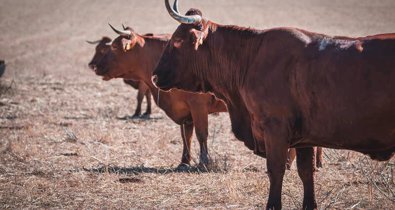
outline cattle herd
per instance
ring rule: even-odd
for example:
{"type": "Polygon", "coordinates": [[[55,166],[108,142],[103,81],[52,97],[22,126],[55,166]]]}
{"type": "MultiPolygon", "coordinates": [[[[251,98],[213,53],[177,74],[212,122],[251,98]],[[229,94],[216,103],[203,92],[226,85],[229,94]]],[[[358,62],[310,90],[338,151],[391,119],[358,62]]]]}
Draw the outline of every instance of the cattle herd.
{"type": "Polygon", "coordinates": [[[389,160],[395,152],[395,34],[384,34],[358,38],[333,37],[294,28],[279,28],[264,30],[258,30],[230,25],[220,25],[204,18],[202,12],[197,9],[191,9],[184,15],[179,13],[177,0],[172,5],[166,0],[165,5],[170,16],[181,23],[173,34],[139,34],[130,27],[119,29],[110,26],[118,36],[113,40],[107,37],[88,43],[96,45],[95,54],[88,66],[106,81],[115,78],[123,78],[125,82],[138,90],[138,105],[132,118],[147,117],[151,114],[151,94],[156,104],[179,126],[183,145],[180,168],[189,167],[191,159],[191,139],[194,130],[200,146],[199,167],[206,170],[210,163],[207,143],[208,133],[208,113],[229,112],[232,130],[235,136],[256,154],[267,159],[267,171],[270,182],[270,188],[267,209],[281,209],[281,194],[284,171],[289,169],[295,156],[299,176],[302,181],[304,190],[303,209],[317,209],[314,188],[314,173],[317,167],[322,167],[322,147],[352,150],[369,155],[372,159],[382,161],[389,160]],[[141,104],[145,96],[147,100],[147,108],[145,113],[141,115],[141,104]]]}

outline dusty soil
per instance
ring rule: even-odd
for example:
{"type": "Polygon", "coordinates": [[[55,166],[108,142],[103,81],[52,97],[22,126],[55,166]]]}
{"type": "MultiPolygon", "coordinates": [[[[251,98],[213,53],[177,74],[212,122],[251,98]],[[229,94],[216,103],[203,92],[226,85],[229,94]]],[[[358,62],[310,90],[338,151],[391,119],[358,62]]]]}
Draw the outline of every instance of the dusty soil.
{"type": "MultiPolygon", "coordinates": [[[[264,207],[268,194],[268,179],[266,175],[265,160],[257,157],[232,136],[228,115],[211,116],[209,146],[211,157],[215,162],[212,167],[212,171],[203,173],[192,168],[190,172],[178,172],[174,170],[181,158],[182,145],[178,126],[165,116],[163,112],[155,107],[153,119],[124,121],[117,118],[134,112],[136,91],[124,85],[121,80],[105,82],[96,76],[86,67],[95,49],[84,40],[95,40],[104,35],[115,37],[107,23],[119,26],[124,23],[133,27],[139,32],[172,33],[178,24],[167,15],[162,1],[104,0],[97,1],[79,0],[68,1],[42,0],[1,0],[0,13],[0,59],[6,59],[7,69],[0,83],[0,209],[19,209],[24,208],[55,209],[198,208],[220,208],[247,209],[264,207]]],[[[395,0],[346,0],[321,1],[309,0],[294,1],[232,0],[201,1],[180,1],[182,12],[193,6],[202,9],[204,16],[223,24],[234,24],[262,28],[289,26],[335,35],[360,36],[380,33],[395,32],[395,0]]],[[[317,200],[321,209],[395,209],[394,159],[381,163],[375,162],[362,155],[353,152],[327,149],[324,157],[325,165],[316,175],[316,188],[317,200]]],[[[283,204],[285,209],[301,209],[302,187],[295,168],[286,172],[283,191],[283,204]]],[[[195,159],[198,154],[196,139],[193,148],[195,159]]]]}

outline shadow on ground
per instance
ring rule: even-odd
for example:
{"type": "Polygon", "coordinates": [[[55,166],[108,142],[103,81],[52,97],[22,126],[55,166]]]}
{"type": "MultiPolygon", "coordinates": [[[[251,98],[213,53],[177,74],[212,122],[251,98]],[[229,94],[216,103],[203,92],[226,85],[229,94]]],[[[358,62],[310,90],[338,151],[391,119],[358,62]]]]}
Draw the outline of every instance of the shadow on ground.
{"type": "Polygon", "coordinates": [[[94,173],[111,173],[118,174],[135,175],[144,173],[159,174],[182,173],[225,173],[226,171],[218,169],[217,168],[213,169],[207,168],[203,166],[197,166],[181,165],[177,167],[173,168],[161,167],[146,167],[142,165],[140,166],[125,167],[113,166],[108,166],[102,165],[104,166],[100,166],[91,168],[83,168],[84,171],[94,173]]]}

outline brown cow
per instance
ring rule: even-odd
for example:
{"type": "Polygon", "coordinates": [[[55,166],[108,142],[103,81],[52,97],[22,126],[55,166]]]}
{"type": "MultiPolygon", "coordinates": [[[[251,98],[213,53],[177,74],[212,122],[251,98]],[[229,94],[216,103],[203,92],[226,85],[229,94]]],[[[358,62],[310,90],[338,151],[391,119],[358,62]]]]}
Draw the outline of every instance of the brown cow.
{"type": "Polygon", "coordinates": [[[95,70],[96,74],[103,77],[103,79],[108,80],[115,78],[120,78],[136,80],[146,84],[153,94],[154,99],[158,106],[175,122],[179,124],[183,141],[183,152],[180,167],[184,167],[190,164],[191,158],[191,154],[190,150],[191,144],[191,139],[194,127],[196,135],[200,145],[199,165],[205,168],[209,163],[207,144],[208,132],[208,113],[226,112],[226,105],[221,101],[216,99],[214,95],[210,94],[195,94],[177,90],[169,92],[163,92],[158,90],[151,82],[152,73],[171,35],[140,35],[136,33],[130,28],[125,28],[128,30],[116,30],[111,26],[120,36],[115,39],[111,44],[111,49],[107,49],[103,54],[101,58],[90,64],[91,68],[95,70]]]}
{"type": "Polygon", "coordinates": [[[293,28],[280,28],[265,30],[258,30],[233,26],[220,25],[203,18],[201,11],[194,9],[190,10],[187,16],[181,15],[170,7],[168,0],[165,1],[167,9],[172,17],[182,23],[174,33],[154,73],[157,86],[164,90],[176,88],[194,92],[212,92],[225,101],[229,111],[234,134],[256,153],[267,158],[267,165],[270,187],[267,209],[281,209],[281,190],[288,148],[296,147],[298,172],[304,187],[303,209],[317,209],[314,188],[313,146],[320,146],[338,149],[347,149],[367,154],[373,159],[382,161],[391,159],[395,152],[395,34],[389,34],[358,38],[332,37],[293,28]]]}
{"type": "MultiPolygon", "coordinates": [[[[139,118],[137,117],[149,118],[149,117],[151,113],[151,93],[148,86],[143,82],[132,80],[130,80],[124,79],[124,83],[138,90],[137,99],[137,106],[135,112],[131,117],[132,118],[139,118]],[[141,113],[141,106],[145,95],[147,103],[147,105],[146,111],[142,116],[141,113]]],[[[89,64],[89,66],[92,70],[96,71],[99,69],[95,69],[95,67],[100,60],[105,56],[105,52],[107,52],[112,47],[108,44],[112,41],[109,37],[104,37],[100,40],[94,41],[86,41],[90,44],[96,45],[95,54],[89,64]]],[[[129,118],[128,116],[125,118],[129,118]]]]}

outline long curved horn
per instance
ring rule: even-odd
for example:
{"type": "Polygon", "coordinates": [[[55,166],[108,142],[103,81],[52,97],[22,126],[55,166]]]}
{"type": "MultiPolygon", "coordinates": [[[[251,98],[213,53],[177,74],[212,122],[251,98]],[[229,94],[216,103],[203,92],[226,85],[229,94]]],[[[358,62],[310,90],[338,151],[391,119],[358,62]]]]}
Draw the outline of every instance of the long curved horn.
{"type": "Polygon", "coordinates": [[[178,5],[178,0],[176,0],[175,2],[174,0],[173,9],[174,11],[179,14],[178,5]]]}
{"type": "Polygon", "coordinates": [[[192,24],[201,22],[202,18],[200,15],[194,15],[188,16],[180,15],[178,12],[178,0],[175,0],[173,7],[176,8],[177,11],[176,11],[171,7],[170,6],[169,0],[165,0],[166,9],[170,15],[171,16],[176,20],[181,23],[186,24],[192,24]]]}
{"type": "Polygon", "coordinates": [[[95,45],[101,42],[101,40],[94,41],[90,41],[86,40],[87,43],[90,44],[95,45]]]}
{"type": "Polygon", "coordinates": [[[113,31],[120,35],[129,35],[127,36],[131,35],[131,31],[127,30],[118,30],[114,28],[110,23],[109,26],[113,29],[111,30],[115,30],[113,31]]]}

